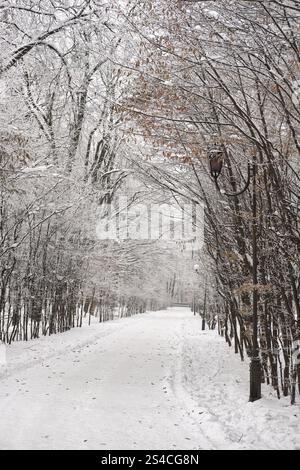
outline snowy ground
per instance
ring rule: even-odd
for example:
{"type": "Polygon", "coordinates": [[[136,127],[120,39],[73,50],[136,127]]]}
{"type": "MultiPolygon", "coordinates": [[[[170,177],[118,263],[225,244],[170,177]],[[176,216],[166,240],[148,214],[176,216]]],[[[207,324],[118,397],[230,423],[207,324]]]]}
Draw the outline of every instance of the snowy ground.
{"type": "Polygon", "coordinates": [[[300,409],[298,405],[291,407],[286,400],[278,401],[269,388],[264,388],[264,398],[254,404],[248,403],[248,369],[214,332],[200,332],[200,319],[186,309],[175,308],[165,311],[141,315],[104,324],[96,324],[51,337],[14,345],[8,348],[8,368],[0,380],[0,449],[9,449],[202,449],[300,449],[300,409]]]}

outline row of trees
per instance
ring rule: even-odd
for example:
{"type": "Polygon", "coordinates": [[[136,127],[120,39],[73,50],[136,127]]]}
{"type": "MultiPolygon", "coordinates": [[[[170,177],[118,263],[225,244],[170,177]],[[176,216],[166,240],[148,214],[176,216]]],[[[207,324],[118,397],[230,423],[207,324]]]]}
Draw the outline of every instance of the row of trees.
{"type": "Polygon", "coordinates": [[[133,187],[127,203],[131,206],[144,199],[205,204],[206,223],[204,236],[205,268],[209,271],[210,287],[209,301],[219,313],[219,331],[243,358],[252,351],[253,290],[259,294],[259,344],[265,380],[273,385],[279,395],[291,395],[293,403],[300,387],[298,358],[293,349],[300,339],[299,204],[300,191],[299,168],[299,99],[300,93],[299,6],[297,1],[253,2],[158,0],[99,2],[95,0],[46,1],[36,4],[30,0],[8,0],[0,4],[0,21],[3,32],[0,39],[0,270],[0,340],[11,341],[61,331],[81,323],[81,317],[96,314],[101,321],[112,317],[118,308],[121,316],[168,303],[178,262],[167,247],[152,240],[107,241],[99,239],[96,228],[104,216],[108,206],[125,187],[129,174],[139,178],[144,187],[133,187]],[[212,151],[221,154],[224,162],[220,185],[226,192],[237,192],[245,181],[248,160],[255,158],[257,166],[257,218],[253,221],[253,192],[248,191],[237,197],[227,198],[214,188],[208,173],[208,156],[212,151]],[[259,263],[257,285],[252,284],[253,257],[252,222],[257,226],[259,263]]]}
{"type": "MultiPolygon", "coordinates": [[[[299,1],[256,2],[229,1],[205,2],[172,0],[166,5],[159,1],[152,0],[139,3],[132,18],[128,18],[128,24],[139,46],[134,65],[136,73],[134,98],[123,100],[124,110],[130,108],[132,121],[131,134],[142,134],[148,145],[139,165],[141,172],[151,176],[153,186],[161,185],[176,196],[204,203],[206,208],[205,249],[213,262],[211,270],[219,311],[220,332],[243,358],[252,351],[252,306],[254,288],[259,295],[259,346],[263,364],[263,378],[274,387],[279,397],[290,395],[293,403],[300,388],[300,372],[298,356],[295,350],[300,339],[300,286],[299,253],[300,248],[299,215],[300,182],[299,175],[300,144],[299,139],[300,54],[299,45],[299,1]],[[258,238],[258,283],[254,286],[252,280],[253,259],[252,232],[253,219],[252,215],[253,195],[250,190],[237,197],[228,198],[214,188],[208,173],[208,156],[212,151],[220,153],[224,162],[220,185],[227,193],[235,193],[245,184],[248,160],[257,159],[257,217],[255,221],[258,238]]],[[[134,139],[128,135],[128,145],[134,148],[134,139]]]]}
{"type": "MultiPolygon", "coordinates": [[[[42,334],[54,334],[82,324],[82,319],[97,316],[100,322],[111,319],[117,314],[122,317],[165,305],[168,300],[166,285],[172,270],[168,265],[156,272],[157,280],[151,281],[154,267],[159,265],[158,258],[165,253],[154,243],[106,241],[98,237],[97,229],[108,204],[115,200],[132,168],[128,163],[124,146],[124,116],[120,116],[116,102],[122,98],[132,72],[117,65],[116,55],[125,57],[126,36],[124,32],[125,18],[120,16],[117,2],[47,0],[39,3],[29,0],[7,0],[0,3],[1,36],[0,41],[0,256],[0,340],[7,342],[35,338],[42,334]]],[[[128,3],[127,14],[131,11],[128,3]]]]}

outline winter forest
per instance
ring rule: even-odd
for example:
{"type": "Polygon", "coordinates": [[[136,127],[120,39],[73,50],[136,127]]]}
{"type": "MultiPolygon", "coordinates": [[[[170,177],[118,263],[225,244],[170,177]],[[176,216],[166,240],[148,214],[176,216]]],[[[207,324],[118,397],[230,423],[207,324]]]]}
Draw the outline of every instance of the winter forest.
{"type": "Polygon", "coordinates": [[[0,449],[174,449],[300,449],[300,5],[299,0],[255,1],[229,0],[0,0],[0,411],[0,449]],[[18,418],[20,428],[15,435],[14,422],[18,418]],[[127,430],[123,436],[117,435],[124,425],[127,430]],[[66,438],[68,428],[75,434],[66,438]]]}

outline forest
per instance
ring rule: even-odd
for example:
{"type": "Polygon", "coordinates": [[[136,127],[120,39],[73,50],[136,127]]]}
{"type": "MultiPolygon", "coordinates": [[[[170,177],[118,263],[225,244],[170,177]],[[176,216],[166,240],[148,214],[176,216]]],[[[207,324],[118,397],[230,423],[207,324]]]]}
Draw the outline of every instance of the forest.
{"type": "Polygon", "coordinates": [[[174,301],[192,303],[209,328],[215,328],[242,361],[257,348],[262,364],[262,380],[274,388],[278,397],[289,397],[294,404],[300,392],[300,163],[300,2],[295,0],[262,1],[116,0],[0,0],[0,342],[11,343],[66,331],[95,316],[100,322],[167,307],[174,301]],[[105,240],[98,237],[96,228],[106,218],[108,207],[115,205],[120,231],[120,198],[125,195],[129,224],[135,224],[140,206],[144,204],[204,206],[203,240],[195,239],[191,248],[187,242],[164,243],[159,239],[123,239],[105,240]],[[217,174],[212,172],[211,161],[219,163],[217,174]],[[185,296],[179,296],[181,287],[185,285],[185,296]]]}

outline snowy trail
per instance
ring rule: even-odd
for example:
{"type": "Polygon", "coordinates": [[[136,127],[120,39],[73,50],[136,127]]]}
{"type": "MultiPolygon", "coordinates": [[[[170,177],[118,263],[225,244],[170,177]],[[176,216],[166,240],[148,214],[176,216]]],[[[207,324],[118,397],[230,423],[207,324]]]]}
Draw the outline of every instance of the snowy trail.
{"type": "Polygon", "coordinates": [[[85,328],[31,342],[10,346],[8,357],[12,364],[7,375],[0,380],[0,449],[200,449],[293,448],[300,447],[299,407],[289,407],[287,402],[274,400],[267,388],[268,397],[255,404],[247,404],[247,365],[241,363],[214,332],[201,333],[199,317],[194,317],[189,310],[177,308],[85,328]],[[22,361],[31,363],[22,371],[22,361]]]}

